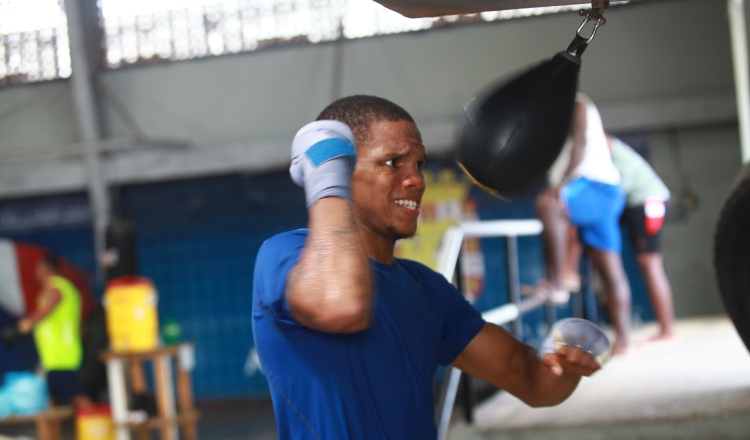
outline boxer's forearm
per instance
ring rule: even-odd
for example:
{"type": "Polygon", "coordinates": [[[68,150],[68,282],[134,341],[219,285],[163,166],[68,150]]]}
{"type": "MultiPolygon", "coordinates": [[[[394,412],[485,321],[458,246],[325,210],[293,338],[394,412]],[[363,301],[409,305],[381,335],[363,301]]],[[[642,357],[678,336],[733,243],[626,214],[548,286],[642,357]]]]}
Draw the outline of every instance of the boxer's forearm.
{"type": "Polygon", "coordinates": [[[319,200],[309,209],[309,231],[307,241],[298,263],[291,271],[287,281],[286,298],[294,318],[303,325],[314,330],[337,333],[358,332],[369,326],[373,297],[371,274],[368,260],[359,236],[349,201],[339,197],[327,197],[319,200]]]}
{"type": "Polygon", "coordinates": [[[567,399],[574,391],[580,381],[580,376],[570,375],[562,371],[555,371],[539,359],[536,350],[532,347],[519,342],[516,347],[512,359],[509,363],[509,369],[514,372],[513,376],[507,377],[501,377],[496,386],[509,392],[531,407],[541,407],[557,405],[567,399]]]}
{"type": "Polygon", "coordinates": [[[575,389],[580,379],[579,377],[566,375],[560,370],[555,371],[539,359],[534,348],[515,339],[502,327],[488,323],[482,329],[453,362],[453,366],[472,376],[490,383],[512,394],[529,405],[534,407],[555,405],[566,399],[575,389]]]}
{"type": "Polygon", "coordinates": [[[319,120],[307,124],[298,131],[292,143],[292,160],[290,168],[290,175],[295,183],[304,188],[309,215],[309,232],[299,261],[288,275],[285,296],[292,316],[301,324],[314,330],[336,333],[345,333],[361,331],[369,326],[373,295],[369,263],[362,245],[351,208],[350,176],[356,159],[355,138],[350,128],[342,122],[333,120],[319,120]]]}

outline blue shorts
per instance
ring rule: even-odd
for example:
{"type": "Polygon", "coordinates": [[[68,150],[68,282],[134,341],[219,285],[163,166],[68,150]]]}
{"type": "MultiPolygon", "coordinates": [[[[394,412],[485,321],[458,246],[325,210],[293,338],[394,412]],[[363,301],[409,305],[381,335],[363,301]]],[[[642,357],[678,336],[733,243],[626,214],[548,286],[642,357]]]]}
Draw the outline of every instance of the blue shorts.
{"type": "Polygon", "coordinates": [[[593,181],[584,178],[580,178],[564,186],[561,192],[561,197],[566,203],[570,222],[578,228],[581,241],[586,245],[604,251],[620,252],[622,239],[619,224],[619,220],[625,205],[625,196],[620,186],[593,181]]]}
{"type": "Polygon", "coordinates": [[[69,404],[72,398],[84,394],[83,386],[77,371],[71,370],[51,370],[47,372],[47,382],[50,395],[57,405],[63,405],[69,404]]]}

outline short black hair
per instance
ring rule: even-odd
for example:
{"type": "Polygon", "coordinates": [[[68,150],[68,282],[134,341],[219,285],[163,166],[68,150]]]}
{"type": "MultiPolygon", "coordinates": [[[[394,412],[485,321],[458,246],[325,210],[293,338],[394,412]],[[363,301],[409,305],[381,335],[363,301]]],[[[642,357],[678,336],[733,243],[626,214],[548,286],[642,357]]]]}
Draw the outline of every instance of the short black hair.
{"type": "Polygon", "coordinates": [[[407,121],[414,123],[412,116],[405,109],[390,101],[379,97],[367,95],[353,95],[336,100],[325,108],[316,120],[336,120],[347,124],[352,130],[358,144],[368,141],[370,134],[370,127],[374,122],[383,120],[392,122],[407,121]]]}
{"type": "Polygon", "coordinates": [[[41,258],[40,262],[46,265],[50,268],[54,270],[55,272],[59,272],[60,268],[60,258],[56,255],[52,253],[47,253],[41,258]]]}

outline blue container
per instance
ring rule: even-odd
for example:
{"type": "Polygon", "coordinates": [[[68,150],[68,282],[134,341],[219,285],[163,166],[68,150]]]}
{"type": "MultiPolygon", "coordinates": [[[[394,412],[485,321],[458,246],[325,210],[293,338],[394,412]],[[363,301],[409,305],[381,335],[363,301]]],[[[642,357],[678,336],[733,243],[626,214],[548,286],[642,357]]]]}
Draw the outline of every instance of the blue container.
{"type": "MultiPolygon", "coordinates": [[[[5,384],[0,392],[0,395],[9,395],[10,410],[12,414],[16,415],[25,416],[32,415],[48,409],[50,404],[48,390],[46,381],[32,373],[28,372],[10,372],[5,375],[5,384]]],[[[0,402],[5,398],[0,397],[0,402]]]]}

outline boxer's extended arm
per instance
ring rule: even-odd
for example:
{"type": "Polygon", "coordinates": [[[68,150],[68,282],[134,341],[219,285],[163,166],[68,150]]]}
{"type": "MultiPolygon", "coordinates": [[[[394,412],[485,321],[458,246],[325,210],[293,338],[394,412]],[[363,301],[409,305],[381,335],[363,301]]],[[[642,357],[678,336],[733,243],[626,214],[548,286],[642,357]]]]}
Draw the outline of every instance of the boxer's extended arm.
{"type": "Polygon", "coordinates": [[[554,353],[547,353],[540,359],[535,349],[518,341],[504,329],[496,325],[488,323],[454,361],[453,365],[468,374],[486,381],[514,395],[532,407],[549,406],[559,404],[572,394],[580,380],[581,376],[589,376],[601,367],[591,355],[579,349],[566,346],[560,348],[554,353]]]}
{"type": "Polygon", "coordinates": [[[306,327],[320,331],[336,333],[347,333],[365,330],[369,325],[373,299],[372,281],[369,263],[356,226],[350,200],[349,181],[354,158],[354,139],[348,127],[336,121],[316,121],[299,131],[293,145],[293,162],[290,171],[295,182],[306,189],[309,219],[307,240],[298,262],[288,274],[285,295],[292,317],[306,327]]]}

